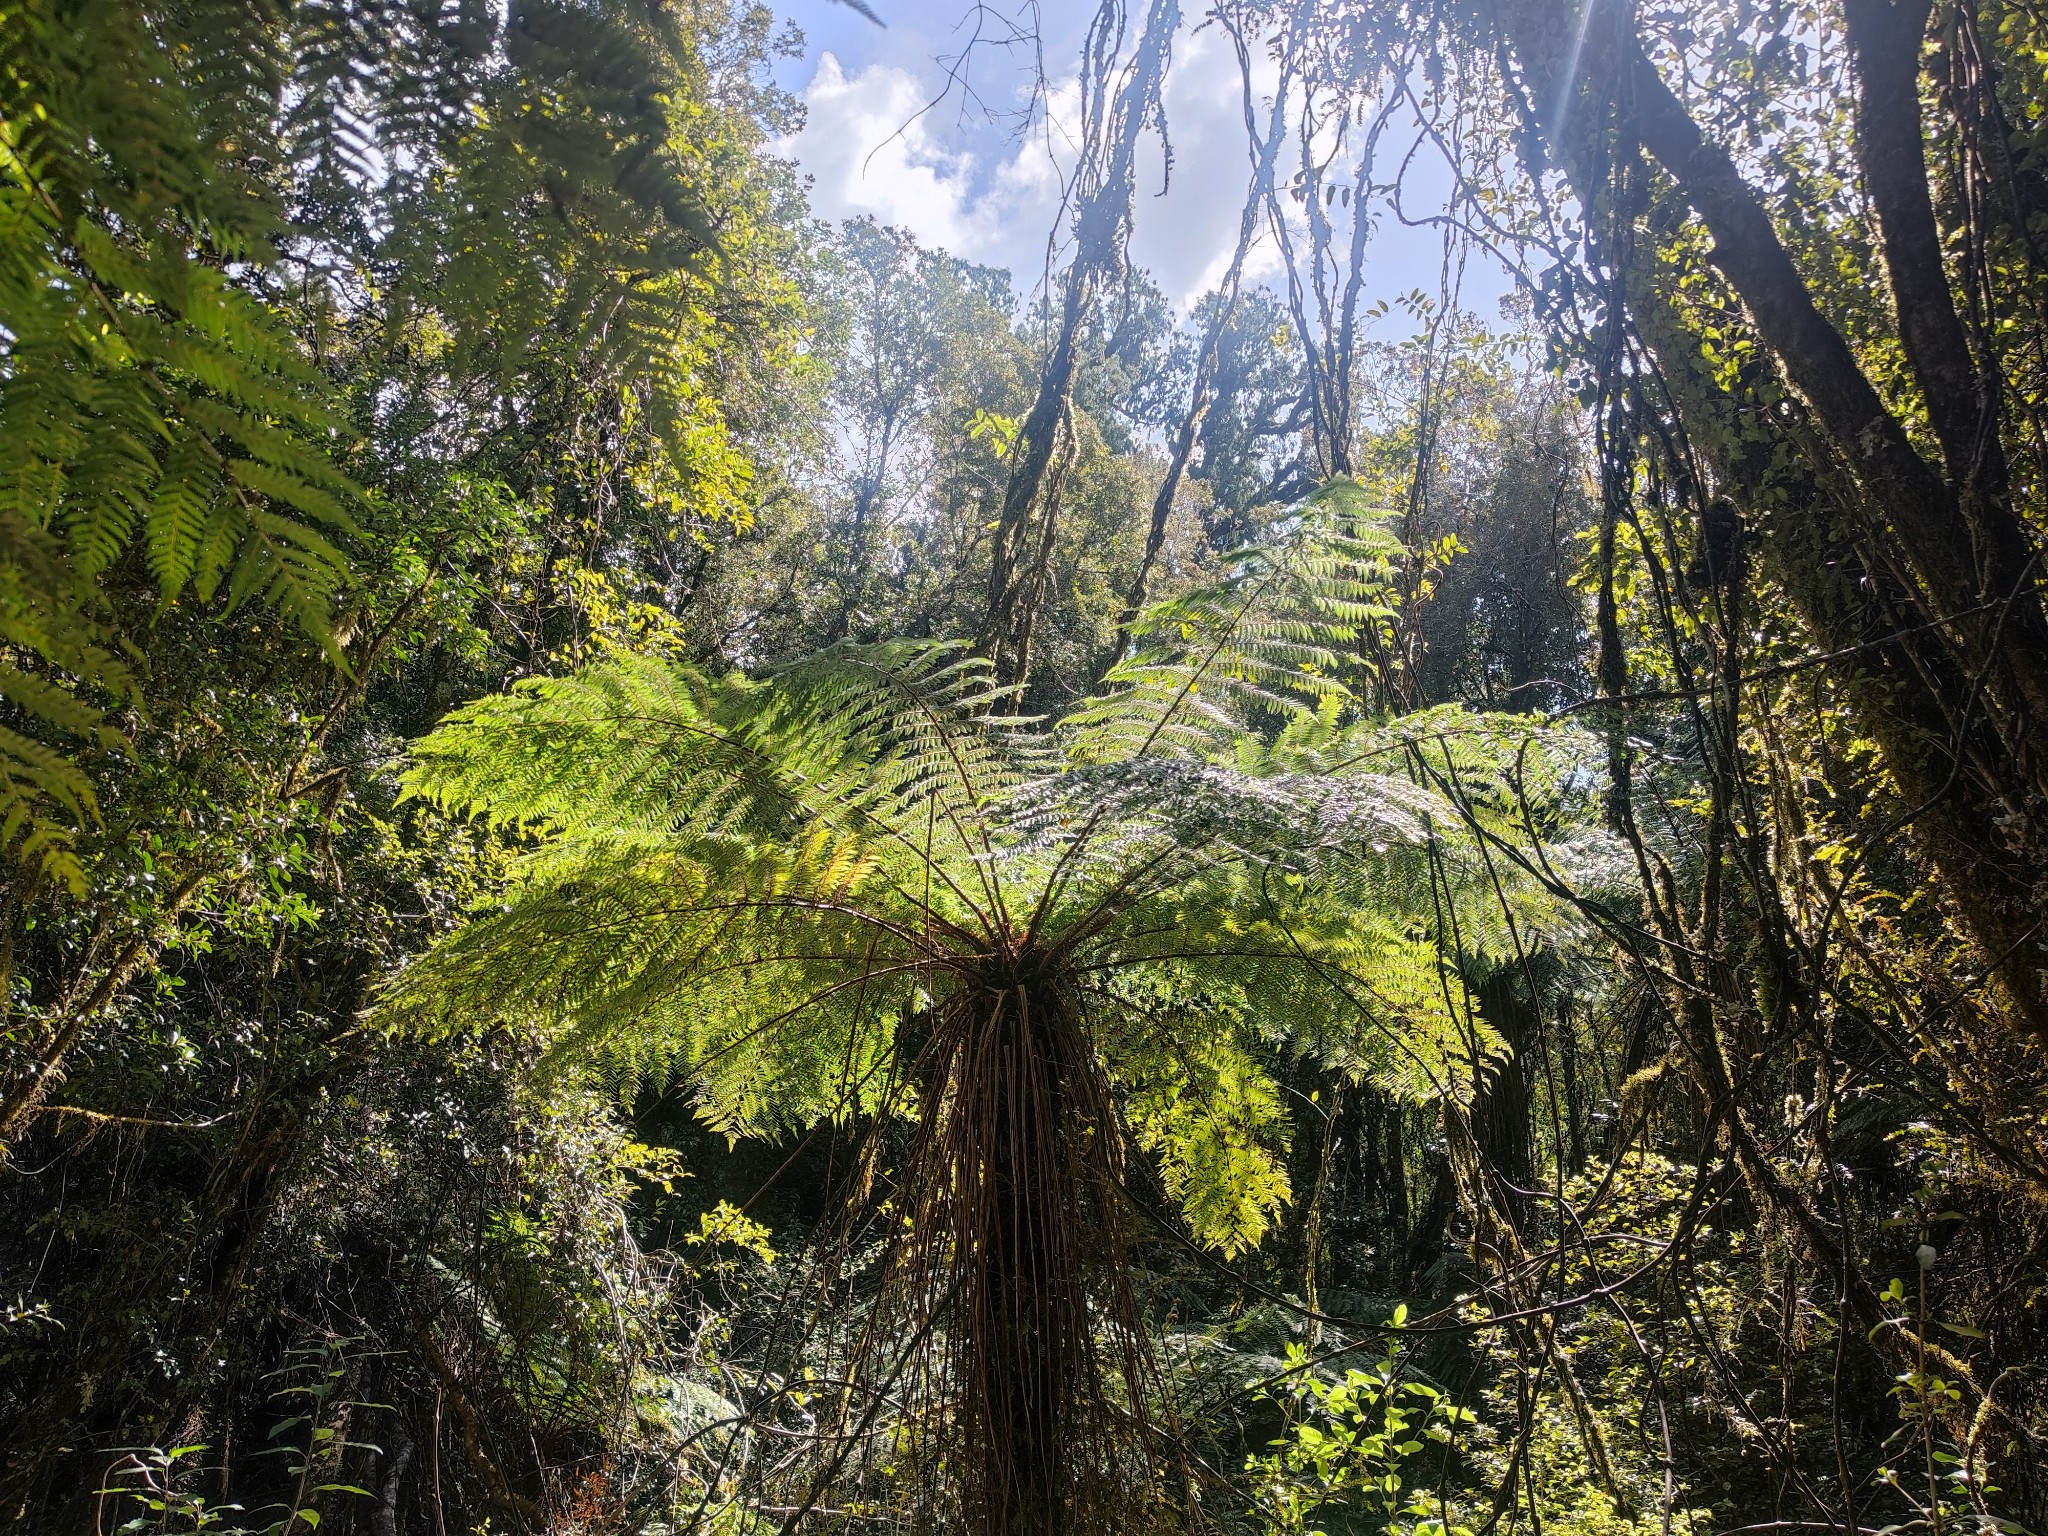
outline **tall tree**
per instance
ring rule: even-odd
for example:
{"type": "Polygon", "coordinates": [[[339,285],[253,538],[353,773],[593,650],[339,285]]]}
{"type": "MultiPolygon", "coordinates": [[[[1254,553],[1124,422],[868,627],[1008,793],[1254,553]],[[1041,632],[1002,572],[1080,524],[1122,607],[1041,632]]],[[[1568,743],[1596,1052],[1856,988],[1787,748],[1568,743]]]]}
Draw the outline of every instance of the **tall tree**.
{"type": "Polygon", "coordinates": [[[1061,452],[1072,452],[1070,412],[1083,325],[1123,259],[1135,195],[1137,151],[1141,137],[1156,118],[1180,11],[1177,0],[1150,0],[1129,60],[1122,58],[1128,18],[1123,0],[1105,0],[1091,25],[1084,50],[1082,152],[1068,195],[1073,211],[1073,243],[1056,324],[1047,345],[1035,399],[1019,426],[992,539],[986,608],[978,640],[1006,681],[1021,681],[1029,675],[1032,637],[1042,601],[1057,518],[1061,452]]]}
{"type": "Polygon", "coordinates": [[[846,506],[831,532],[838,612],[825,626],[823,641],[871,636],[891,600],[876,584],[903,587],[913,574],[896,567],[904,532],[898,522],[928,523],[937,513],[936,492],[957,439],[1004,402],[987,396],[987,353],[1006,354],[1014,345],[1007,275],[918,246],[907,233],[861,219],[848,222],[837,243],[840,267],[833,295],[846,314],[846,354],[835,363],[832,394],[846,438],[846,506]]]}
{"type": "Polygon", "coordinates": [[[1980,33],[1972,6],[1934,35],[1927,4],[1856,3],[1841,9],[1852,65],[1854,164],[1876,228],[1874,282],[1892,297],[1888,311],[1843,301],[1810,273],[1788,229],[1820,251],[1847,251],[1847,234],[1804,219],[1792,187],[1747,175],[1731,147],[1706,129],[1652,55],[1689,63],[1685,43],[1666,44],[1652,29],[1657,12],[1591,5],[1575,28],[1553,7],[1514,3],[1474,22],[1509,50],[1532,170],[1552,159],[1566,174],[1617,286],[1607,294],[1607,348],[1618,357],[1630,323],[1673,381],[1724,375],[1709,322],[1675,304],[1668,276],[1652,273],[1646,248],[1658,237],[1634,224],[1652,207],[1649,177],[1668,189],[1667,214],[1697,232],[1708,264],[1773,368],[1764,395],[1786,391],[1782,405],[1728,411],[1693,387],[1678,406],[1772,563],[1824,645],[1862,656],[1854,696],[1914,812],[1911,819],[1987,969],[2029,1030],[2048,1038],[2048,965],[2041,954],[2035,881],[2048,787],[2038,743],[2048,699],[2048,627],[2025,494],[2006,468],[2025,407],[2008,404],[2006,352],[1989,329],[1972,338],[1960,316],[1985,302],[2018,302],[2042,277],[2029,245],[2019,240],[2006,267],[1991,264],[1983,240],[2025,223],[2016,183],[1977,179],[1991,226],[1950,227],[1965,256],[1958,281],[1944,264],[1939,208],[1959,209],[1972,192],[1938,190],[1924,148],[1933,130],[1958,135],[1970,165],[2008,164],[1997,91],[2028,88],[2039,67],[2024,50],[2003,55],[1972,115],[1940,97],[1929,120],[1921,80],[1948,80],[1980,33]],[[1906,374],[1874,374],[1875,359],[1895,348],[1906,374]]]}
{"type": "Polygon", "coordinates": [[[1154,568],[1165,543],[1171,513],[1191,463],[1215,395],[1225,333],[1237,317],[1245,268],[1265,200],[1270,197],[1288,117],[1287,77],[1284,73],[1272,99],[1264,134],[1255,129],[1250,45],[1243,28],[1233,22],[1230,29],[1238,60],[1251,162],[1250,182],[1235,244],[1222,282],[1204,305],[1187,402],[1173,428],[1166,467],[1154,497],[1142,555],[1130,582],[1117,628],[1116,645],[1103,665],[1113,664],[1149,595],[1154,568]]]}

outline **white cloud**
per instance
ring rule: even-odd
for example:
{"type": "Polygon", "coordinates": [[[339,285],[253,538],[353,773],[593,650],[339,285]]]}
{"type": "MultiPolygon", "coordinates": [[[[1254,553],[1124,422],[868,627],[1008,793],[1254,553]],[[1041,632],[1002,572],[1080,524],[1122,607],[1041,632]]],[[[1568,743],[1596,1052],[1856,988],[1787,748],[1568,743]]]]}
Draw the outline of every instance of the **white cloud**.
{"type": "MultiPolygon", "coordinates": [[[[833,222],[863,214],[908,230],[925,245],[1010,271],[1022,297],[1044,278],[1048,237],[1059,218],[1064,168],[1072,162],[1062,124],[1071,120],[1079,97],[1071,73],[1055,83],[1033,133],[1019,137],[1013,123],[963,108],[958,91],[932,106],[948,82],[932,56],[958,44],[905,31],[851,38],[874,49],[849,71],[838,52],[823,52],[799,93],[806,107],[806,127],[777,146],[811,176],[813,212],[833,222]]],[[[1238,59],[1226,33],[1213,25],[1191,28],[1178,38],[1164,100],[1174,162],[1169,178],[1158,139],[1149,137],[1141,155],[1131,254],[1181,310],[1222,279],[1237,238],[1250,164],[1238,59]]],[[[1382,213],[1368,256],[1367,301],[1419,286],[1434,292],[1440,255],[1438,235],[1382,213]]],[[[1263,222],[1245,273],[1248,284],[1278,281],[1280,256],[1263,222]]],[[[1448,189],[1441,172],[1411,173],[1407,200],[1411,218],[1448,189]]],[[[1467,274],[1466,301],[1482,303],[1505,285],[1483,256],[1467,274]]],[[[1254,50],[1254,88],[1262,118],[1275,71],[1264,50],[1254,50]]],[[[982,65],[976,88],[1026,78],[999,57],[982,65]]],[[[1075,0],[1046,0],[1069,23],[1084,13],[1075,0]]]]}
{"type": "MultiPolygon", "coordinates": [[[[1049,118],[1026,137],[958,110],[955,100],[924,110],[945,84],[939,68],[878,59],[849,72],[834,53],[825,52],[800,94],[807,110],[805,128],[777,146],[813,177],[813,212],[834,222],[864,214],[911,231],[922,243],[1011,271],[1021,294],[1043,278],[1047,239],[1059,215],[1063,177],[1070,162],[1061,126],[1074,112],[1078,92],[1071,76],[1053,84],[1049,118]]],[[[1182,37],[1168,81],[1166,106],[1176,166],[1168,178],[1158,140],[1149,138],[1141,159],[1132,258],[1152,272],[1172,301],[1183,307],[1222,276],[1235,242],[1248,163],[1237,62],[1226,40],[1214,28],[1182,37]]],[[[1277,269],[1269,247],[1255,256],[1250,274],[1254,280],[1277,269]]]]}
{"type": "MultiPolygon", "coordinates": [[[[1219,27],[1211,26],[1180,37],[1166,81],[1164,105],[1174,165],[1160,196],[1165,157],[1157,139],[1149,139],[1142,154],[1131,251],[1133,260],[1150,271],[1172,301],[1182,308],[1223,279],[1237,240],[1251,165],[1242,101],[1242,80],[1235,52],[1219,27]]],[[[1278,252],[1262,229],[1247,264],[1246,277],[1251,284],[1279,273],[1278,252]]],[[[1262,52],[1255,55],[1254,91],[1270,87],[1271,67],[1262,52]]]]}
{"type": "Polygon", "coordinates": [[[807,111],[804,129],[777,147],[813,177],[811,203],[814,213],[833,222],[864,214],[911,231],[921,242],[969,260],[1009,268],[1024,289],[1042,272],[1045,240],[1059,212],[1061,176],[1042,138],[1021,143],[998,133],[945,133],[954,120],[945,107],[925,112],[939,85],[893,63],[872,63],[849,76],[833,54],[825,53],[802,96],[807,111]]]}

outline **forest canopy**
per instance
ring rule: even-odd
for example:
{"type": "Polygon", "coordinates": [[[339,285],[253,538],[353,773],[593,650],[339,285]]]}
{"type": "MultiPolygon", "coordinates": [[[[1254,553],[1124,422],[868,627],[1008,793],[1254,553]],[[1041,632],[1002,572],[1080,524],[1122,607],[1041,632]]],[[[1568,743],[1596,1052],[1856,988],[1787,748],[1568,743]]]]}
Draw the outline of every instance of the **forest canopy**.
{"type": "Polygon", "coordinates": [[[33,1535],[668,1536],[823,1533],[1666,1536],[2024,1536],[2048,1514],[2048,19],[2015,0],[1086,0],[1074,59],[1047,51],[1040,7],[974,6],[976,38],[1030,62],[1014,129],[1063,145],[1041,271],[992,268],[870,216],[828,221],[791,149],[805,114],[776,71],[806,47],[797,24],[742,0],[0,0],[0,1527],[33,1535]],[[1233,241],[1185,298],[1143,267],[1134,237],[1154,175],[1199,180],[1233,241]],[[1174,86],[1197,37],[1234,61],[1236,145],[1177,149],[1174,86]]]}

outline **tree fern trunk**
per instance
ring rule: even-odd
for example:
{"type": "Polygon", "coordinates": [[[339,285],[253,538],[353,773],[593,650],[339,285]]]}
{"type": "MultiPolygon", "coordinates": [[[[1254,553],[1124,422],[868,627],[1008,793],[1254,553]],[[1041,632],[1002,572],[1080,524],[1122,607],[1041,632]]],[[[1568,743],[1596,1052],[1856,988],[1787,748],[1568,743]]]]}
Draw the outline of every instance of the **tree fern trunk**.
{"type": "Polygon", "coordinates": [[[1114,1406],[1098,1324],[1123,1343],[1116,1366],[1134,1389],[1139,1383],[1138,1334],[1122,1267],[1122,1228],[1113,1203],[1119,1163],[1105,1085],[1068,999],[1057,985],[1028,979],[972,989],[954,1000],[933,1040],[919,1145],[906,1170],[921,1217],[910,1228],[911,1266],[924,1295],[946,1315],[954,1409],[949,1440],[966,1527],[980,1536],[1041,1536],[1110,1528],[1118,1520],[1110,1498],[1127,1432],[1142,1421],[1142,1406],[1114,1406]]]}
{"type": "Polygon", "coordinates": [[[1016,1536],[1056,1530],[1065,1500],[1062,1407],[1073,1395],[1078,1354],[1085,1353],[1086,1315],[1073,1227],[1074,1173],[1068,1154],[1058,1022],[1050,1002],[1021,987],[1005,995],[987,1030],[993,1070],[985,1084],[989,1156],[980,1237],[988,1264],[980,1286],[979,1369],[971,1380],[987,1397],[981,1408],[988,1529],[1016,1536]]]}
{"type": "Polygon", "coordinates": [[[1506,1216],[1519,1227],[1528,1214],[1526,1191],[1532,1184],[1534,1163],[1530,1054],[1540,1023],[1519,967],[1506,964],[1479,982],[1475,990],[1482,1013],[1509,1048],[1509,1057],[1481,1078],[1476,1088],[1471,1113],[1472,1130],[1491,1195],[1506,1216]]]}

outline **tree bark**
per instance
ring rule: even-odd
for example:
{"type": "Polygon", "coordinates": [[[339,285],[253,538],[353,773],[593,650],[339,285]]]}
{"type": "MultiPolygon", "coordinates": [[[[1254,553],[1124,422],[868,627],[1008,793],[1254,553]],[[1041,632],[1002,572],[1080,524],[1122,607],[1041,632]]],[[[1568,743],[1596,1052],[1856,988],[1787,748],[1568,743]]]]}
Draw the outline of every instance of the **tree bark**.
{"type": "Polygon", "coordinates": [[[1945,459],[1948,481],[1960,494],[1965,507],[2002,501],[2006,493],[2004,454],[1998,434],[1997,376],[1976,364],[1951,292],[1929,187],[1919,92],[1920,50],[1932,0],[1845,0],[1844,13],[1858,86],[1856,113],[1858,157],[1881,234],[1884,258],[1902,342],[1945,459]]]}
{"type": "Polygon", "coordinates": [[[1854,487],[1829,484],[1824,455],[1799,438],[1799,415],[1736,400],[1707,378],[1677,316],[1646,280],[1633,284],[1631,311],[1696,439],[1719,449],[1711,455],[1717,475],[1744,509],[1765,570],[1779,583],[1822,651],[1846,657],[1837,675],[1847,704],[1876,743],[1912,818],[1903,827],[1933,865],[1955,913],[1995,972],[1998,986],[2032,1032],[2048,1040],[2048,991],[2041,968],[2039,900],[2031,867],[2000,830],[2011,809],[2002,782],[2002,743],[1968,708],[1971,682],[1930,628],[1917,627],[1918,605],[1888,572],[1865,561],[1850,527],[1854,487]]]}
{"type": "MultiPolygon", "coordinates": [[[[2026,541],[2009,500],[1963,502],[1919,454],[1840,334],[1821,313],[1761,203],[1724,149],[1708,141],[1644,53],[1626,8],[1612,0],[1591,0],[1581,45],[1561,10],[1532,0],[1504,0],[1498,12],[1530,100],[1555,105],[1542,129],[1583,206],[1596,217],[1611,210],[1608,171],[1639,144],[1662,166],[1713,239],[1712,258],[1803,404],[1739,408],[1704,377],[1684,321],[1640,273],[1628,286],[1628,312],[1655,356],[1683,413],[1705,409],[1725,419],[1687,424],[1689,438],[1717,451],[1718,468],[1748,505],[1772,570],[1825,650],[1854,652],[1843,689],[1862,726],[1877,740],[1950,901],[2027,1029],[2048,1041],[2048,981],[2042,970],[2040,902],[2031,870],[2042,845],[2048,791],[2033,744],[2048,713],[2048,644],[2026,541]],[[1794,466],[1791,475],[1769,468],[1774,448],[1794,466]]],[[[1887,59],[1865,78],[1864,140],[1878,160],[1893,281],[1908,295],[1941,275],[1928,265],[1909,180],[1925,195],[1924,160],[1900,150],[1902,65],[1887,59]]],[[[1955,338],[1938,315],[1912,319],[1929,380],[1955,372],[1955,338]]],[[[1911,29],[1910,14],[1885,10],[1882,26],[1911,29]]],[[[1902,83],[1917,99],[1917,61],[1902,83]]]]}
{"type": "MultiPolygon", "coordinates": [[[[2048,714],[2048,622],[2042,614],[2028,541],[2008,501],[1980,501],[1968,509],[1914,447],[1900,419],[1884,404],[1842,334],[1823,316],[1765,209],[1724,148],[1708,140],[1644,52],[1625,5],[1595,0],[1577,48],[1559,10],[1532,0],[1505,0],[1500,13],[1533,99],[1560,104],[1559,119],[1545,128],[1583,206],[1599,210],[1607,201],[1602,169],[1614,147],[1610,127],[1631,133],[1672,178],[1713,239],[1712,261],[1744,304],[1759,335],[1859,486],[1874,552],[1918,586],[1931,617],[1952,636],[1967,675],[1985,677],[1997,725],[2036,798],[2048,792],[2031,746],[2048,714]]],[[[1910,195],[1899,185],[1918,169],[1918,197],[1926,197],[1924,159],[1900,154],[1897,89],[1895,62],[1879,70],[1879,93],[1864,116],[1882,148],[1877,179],[1900,241],[1896,280],[1917,296],[1920,284],[1945,279],[1916,246],[1910,195]]],[[[1934,333],[1943,329],[1939,315],[1916,314],[1911,321],[1927,368],[1954,368],[1934,333]]]]}

